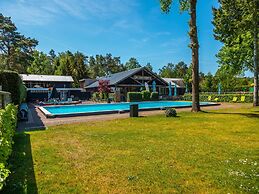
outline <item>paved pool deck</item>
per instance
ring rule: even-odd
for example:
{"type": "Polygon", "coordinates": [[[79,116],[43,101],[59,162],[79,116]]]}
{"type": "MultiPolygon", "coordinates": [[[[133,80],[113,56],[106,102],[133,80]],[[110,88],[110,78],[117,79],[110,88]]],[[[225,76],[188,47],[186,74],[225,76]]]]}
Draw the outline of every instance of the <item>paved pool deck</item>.
{"type": "MultiPolygon", "coordinates": [[[[18,131],[22,131],[27,130],[27,131],[34,130],[45,129],[51,126],[66,124],[73,123],[78,123],[89,122],[100,121],[116,119],[123,118],[128,118],[129,116],[129,112],[125,113],[107,114],[101,115],[79,116],[72,117],[50,118],[46,118],[40,110],[34,105],[29,103],[28,121],[23,121],[18,123],[18,127],[17,129],[18,131]]],[[[224,103],[219,104],[221,105],[216,106],[212,106],[202,107],[202,110],[208,111],[206,110],[228,109],[233,109],[238,108],[242,106],[244,106],[244,104],[224,103]]],[[[153,115],[164,114],[164,110],[154,110],[150,111],[141,111],[139,112],[139,116],[148,116],[153,115]]],[[[189,111],[192,109],[190,108],[176,108],[178,112],[185,111],[189,111]]]]}

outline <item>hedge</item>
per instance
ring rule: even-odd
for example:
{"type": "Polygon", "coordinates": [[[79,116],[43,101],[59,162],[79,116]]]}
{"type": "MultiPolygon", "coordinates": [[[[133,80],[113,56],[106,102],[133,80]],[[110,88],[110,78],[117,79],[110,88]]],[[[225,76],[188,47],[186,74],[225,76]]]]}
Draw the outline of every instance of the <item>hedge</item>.
{"type": "Polygon", "coordinates": [[[156,101],[159,100],[159,96],[158,92],[152,92],[150,96],[150,98],[152,101],[156,101]]]}
{"type": "Polygon", "coordinates": [[[145,90],[141,92],[142,96],[142,100],[145,101],[149,101],[150,99],[151,93],[148,91],[145,90]]]}
{"type": "Polygon", "coordinates": [[[130,102],[137,102],[142,101],[142,93],[140,92],[128,92],[127,95],[127,101],[130,102]]]}
{"type": "MultiPolygon", "coordinates": [[[[241,102],[241,96],[245,96],[245,103],[252,103],[253,101],[253,94],[219,94],[200,94],[200,101],[208,101],[208,97],[211,96],[211,101],[214,101],[215,98],[218,98],[218,102],[233,102],[233,97],[237,97],[237,102],[241,102]]],[[[190,94],[186,94],[183,96],[183,100],[190,101],[192,100],[192,95],[190,94]]]]}
{"type": "Polygon", "coordinates": [[[10,172],[7,167],[8,166],[7,162],[10,155],[12,151],[13,138],[16,127],[17,121],[17,108],[16,106],[12,104],[8,104],[5,109],[1,109],[0,112],[0,162],[0,191],[3,187],[4,183],[10,172]]]}
{"type": "Polygon", "coordinates": [[[26,87],[24,86],[22,81],[21,78],[17,72],[11,71],[4,71],[0,72],[0,85],[2,85],[3,92],[4,91],[6,91],[11,93],[12,102],[17,105],[21,103],[26,97],[26,87]]]}
{"type": "Polygon", "coordinates": [[[159,97],[158,92],[154,92],[150,93],[149,91],[144,91],[140,92],[128,92],[127,95],[127,101],[130,102],[148,101],[152,100],[154,101],[159,100],[159,97]]]}

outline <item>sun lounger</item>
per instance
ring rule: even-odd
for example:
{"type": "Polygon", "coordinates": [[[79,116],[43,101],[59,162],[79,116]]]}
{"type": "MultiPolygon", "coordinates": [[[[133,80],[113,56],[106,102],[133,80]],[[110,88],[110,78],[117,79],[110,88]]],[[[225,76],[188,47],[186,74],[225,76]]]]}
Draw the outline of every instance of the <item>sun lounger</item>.
{"type": "Polygon", "coordinates": [[[237,97],[233,97],[232,103],[233,102],[237,102],[237,97]]]}
{"type": "Polygon", "coordinates": [[[245,102],[245,96],[241,96],[241,102],[245,102]]]}
{"type": "Polygon", "coordinates": [[[27,103],[22,103],[19,108],[19,114],[18,115],[20,120],[23,121],[28,121],[28,113],[29,107],[28,109],[27,103]]]}

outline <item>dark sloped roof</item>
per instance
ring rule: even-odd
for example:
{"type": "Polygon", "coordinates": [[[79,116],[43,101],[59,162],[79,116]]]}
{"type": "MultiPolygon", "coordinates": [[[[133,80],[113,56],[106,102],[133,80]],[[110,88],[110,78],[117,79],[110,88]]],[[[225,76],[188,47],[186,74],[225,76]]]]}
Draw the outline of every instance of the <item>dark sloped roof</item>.
{"type": "Polygon", "coordinates": [[[109,80],[109,85],[114,85],[123,80],[136,73],[145,67],[140,67],[142,68],[137,68],[121,72],[109,75],[110,76],[105,76],[97,78],[97,81],[93,83],[86,87],[87,88],[95,88],[99,86],[99,84],[98,80],[109,80]]]}

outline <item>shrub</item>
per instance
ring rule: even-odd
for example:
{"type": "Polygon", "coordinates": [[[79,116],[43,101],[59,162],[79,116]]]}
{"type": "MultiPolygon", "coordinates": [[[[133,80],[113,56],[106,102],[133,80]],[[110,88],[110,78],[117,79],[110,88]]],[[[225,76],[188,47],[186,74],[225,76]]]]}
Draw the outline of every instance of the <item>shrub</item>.
{"type": "Polygon", "coordinates": [[[22,81],[18,73],[13,71],[4,71],[0,72],[0,85],[2,85],[3,92],[4,91],[6,91],[11,93],[12,102],[15,104],[20,104],[26,97],[26,87],[24,86],[23,85],[22,81]]]}
{"type": "MultiPolygon", "coordinates": [[[[212,101],[216,98],[218,98],[218,102],[232,102],[234,96],[238,98],[237,102],[241,102],[241,96],[245,96],[245,100],[244,103],[252,103],[253,101],[253,94],[219,94],[221,95],[215,94],[200,94],[200,101],[208,101],[208,97],[211,96],[211,101],[212,101]]],[[[186,94],[183,96],[183,100],[190,101],[192,100],[192,95],[190,94],[186,94]]]]}
{"type": "Polygon", "coordinates": [[[98,83],[98,92],[101,93],[109,93],[111,90],[109,86],[109,80],[99,80],[98,83]]]}
{"type": "Polygon", "coordinates": [[[92,95],[92,100],[94,101],[98,101],[100,98],[100,96],[98,92],[94,92],[92,95]]]}
{"type": "Polygon", "coordinates": [[[127,95],[127,101],[130,102],[137,102],[142,101],[142,93],[138,92],[128,92],[127,95]]]}
{"type": "Polygon", "coordinates": [[[159,100],[159,97],[158,92],[152,92],[150,98],[151,100],[155,101],[159,100]]]}
{"type": "Polygon", "coordinates": [[[10,155],[12,150],[13,138],[16,127],[17,121],[17,107],[12,104],[8,104],[5,109],[0,110],[0,159],[0,190],[1,190],[4,184],[4,182],[8,176],[10,172],[7,167],[8,166],[7,161],[10,155]]]}
{"type": "Polygon", "coordinates": [[[25,102],[27,97],[27,90],[26,86],[22,83],[19,85],[20,95],[20,103],[23,102],[25,102]]]}
{"type": "Polygon", "coordinates": [[[166,117],[176,117],[177,115],[176,109],[172,108],[167,108],[165,112],[166,117]]]}
{"type": "Polygon", "coordinates": [[[141,92],[142,96],[142,100],[145,101],[149,101],[150,99],[151,93],[150,92],[145,90],[146,91],[143,91],[141,92]]]}
{"type": "Polygon", "coordinates": [[[115,93],[109,93],[108,96],[109,99],[114,100],[115,98],[115,93]]]}

